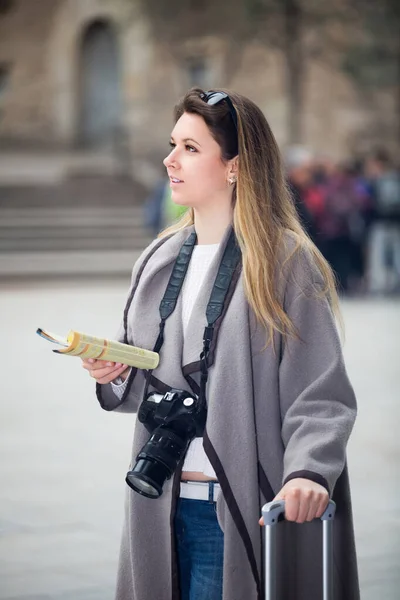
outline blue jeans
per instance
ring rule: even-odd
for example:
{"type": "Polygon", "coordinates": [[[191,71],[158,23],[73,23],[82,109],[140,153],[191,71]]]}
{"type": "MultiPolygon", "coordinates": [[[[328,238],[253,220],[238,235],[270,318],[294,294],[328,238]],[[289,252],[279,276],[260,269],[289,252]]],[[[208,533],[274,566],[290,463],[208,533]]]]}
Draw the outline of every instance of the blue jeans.
{"type": "Polygon", "coordinates": [[[223,533],[218,523],[216,513],[216,505],[207,501],[179,498],[175,518],[175,531],[181,594],[181,600],[222,600],[223,562],[223,533]]]}

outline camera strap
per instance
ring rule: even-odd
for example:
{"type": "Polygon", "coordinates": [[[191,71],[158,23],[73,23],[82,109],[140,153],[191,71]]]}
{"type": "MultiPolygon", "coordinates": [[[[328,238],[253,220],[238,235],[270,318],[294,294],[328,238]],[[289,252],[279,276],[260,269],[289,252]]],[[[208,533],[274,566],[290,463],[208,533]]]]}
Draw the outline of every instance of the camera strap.
{"type": "MultiPolygon", "coordinates": [[[[206,402],[206,385],[208,377],[208,357],[214,332],[214,325],[222,314],[225,302],[235,270],[241,258],[241,252],[232,228],[222,259],[220,263],[206,311],[207,324],[203,336],[203,349],[200,355],[200,369],[201,375],[199,396],[201,405],[206,402]]],[[[174,311],[179,297],[188,268],[194,247],[197,241],[197,236],[194,231],[188,238],[182,246],[177,258],[159,309],[161,320],[159,326],[159,333],[153,351],[158,353],[163,345],[165,322],[174,311]]],[[[147,396],[152,370],[147,372],[146,388],[143,397],[147,396]]]]}
{"type": "MultiPolygon", "coordinates": [[[[159,333],[153,351],[158,353],[164,342],[164,336],[165,322],[175,309],[180,292],[186,275],[193,250],[197,240],[197,236],[194,231],[187,239],[182,246],[176,260],[165,292],[159,308],[161,320],[159,326],[159,333]]],[[[151,378],[152,370],[148,370],[146,378],[146,384],[143,398],[146,398],[151,378]]]]}
{"type": "Polygon", "coordinates": [[[214,327],[217,320],[222,314],[225,302],[235,270],[241,258],[241,253],[233,228],[231,233],[222,258],[207,307],[206,311],[207,325],[205,328],[203,336],[203,349],[200,355],[200,370],[201,374],[199,395],[201,404],[206,403],[206,385],[208,378],[208,358],[214,333],[214,327]]]}

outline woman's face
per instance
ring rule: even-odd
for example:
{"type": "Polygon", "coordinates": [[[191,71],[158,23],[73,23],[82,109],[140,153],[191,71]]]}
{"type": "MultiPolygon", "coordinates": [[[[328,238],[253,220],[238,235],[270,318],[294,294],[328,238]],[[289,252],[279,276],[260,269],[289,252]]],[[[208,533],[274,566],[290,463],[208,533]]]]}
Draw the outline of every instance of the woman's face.
{"type": "Polygon", "coordinates": [[[196,208],[200,208],[218,201],[226,201],[230,199],[231,193],[228,181],[232,160],[227,163],[222,162],[220,145],[213,138],[203,118],[196,114],[184,113],[177,122],[171,134],[171,152],[163,161],[167,169],[172,191],[172,199],[176,204],[196,208]]]}

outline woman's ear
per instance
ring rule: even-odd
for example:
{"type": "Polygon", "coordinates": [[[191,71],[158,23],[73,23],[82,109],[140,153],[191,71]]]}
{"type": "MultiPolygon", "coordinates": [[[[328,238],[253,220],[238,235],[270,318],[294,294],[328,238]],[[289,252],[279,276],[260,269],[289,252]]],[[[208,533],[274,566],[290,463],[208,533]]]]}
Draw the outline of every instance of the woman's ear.
{"type": "Polygon", "coordinates": [[[230,160],[229,163],[228,174],[228,178],[233,178],[231,177],[237,178],[238,172],[238,164],[239,158],[237,155],[236,157],[230,160]]]}

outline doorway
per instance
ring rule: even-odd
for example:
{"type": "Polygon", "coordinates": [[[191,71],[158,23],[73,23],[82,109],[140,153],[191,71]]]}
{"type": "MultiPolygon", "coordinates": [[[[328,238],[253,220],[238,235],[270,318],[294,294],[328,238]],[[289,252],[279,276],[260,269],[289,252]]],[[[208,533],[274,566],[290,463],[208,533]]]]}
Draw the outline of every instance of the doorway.
{"type": "Polygon", "coordinates": [[[113,25],[106,21],[97,20],[90,23],[85,29],[81,38],[80,57],[79,97],[78,142],[80,146],[95,148],[106,148],[113,147],[117,140],[121,123],[121,102],[120,61],[117,35],[113,25]]]}

